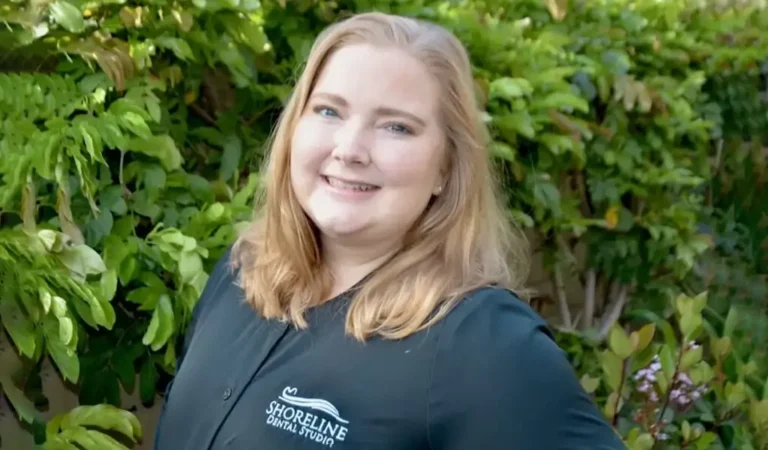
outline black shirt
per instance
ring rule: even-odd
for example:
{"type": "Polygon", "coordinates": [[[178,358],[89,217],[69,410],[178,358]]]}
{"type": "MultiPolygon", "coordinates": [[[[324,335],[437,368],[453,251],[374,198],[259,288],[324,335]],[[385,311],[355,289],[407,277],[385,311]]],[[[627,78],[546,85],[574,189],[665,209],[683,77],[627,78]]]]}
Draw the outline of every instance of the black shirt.
{"type": "Polygon", "coordinates": [[[472,293],[435,326],[401,340],[372,339],[362,344],[344,334],[344,319],[350,296],[344,294],[308,313],[309,328],[301,331],[281,322],[263,320],[247,303],[228,266],[228,251],[214,270],[198,303],[155,436],[155,450],[207,449],[302,450],[340,449],[357,450],[616,450],[626,448],[581,386],[564,352],[555,344],[545,322],[530,308],[507,290],[489,287],[472,293]]]}

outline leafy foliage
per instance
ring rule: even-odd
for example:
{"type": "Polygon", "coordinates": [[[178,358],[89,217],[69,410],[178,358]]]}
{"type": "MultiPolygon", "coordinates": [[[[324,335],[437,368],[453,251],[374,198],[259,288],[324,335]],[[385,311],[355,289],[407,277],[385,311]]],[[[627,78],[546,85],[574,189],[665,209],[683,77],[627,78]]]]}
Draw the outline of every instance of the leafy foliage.
{"type": "Polygon", "coordinates": [[[47,356],[79,393],[81,407],[49,422],[39,442],[47,448],[121,448],[142,437],[137,421],[120,409],[120,390],[134,391],[138,374],[141,400],[150,404],[174,371],[176,350],[211,267],[251,215],[251,201],[260,183],[255,171],[269,133],[314,38],[325,25],[357,11],[379,10],[423,17],[452,29],[470,49],[478,95],[493,139],[490,156],[501,172],[511,217],[537,237],[553,291],[532,301],[554,308],[553,324],[583,381],[631,448],[768,448],[766,336],[768,277],[766,180],[768,128],[768,13],[761,3],[602,0],[569,4],[563,0],[493,0],[460,2],[367,0],[313,1],[206,0],[134,2],[90,0],[12,1],[0,9],[0,171],[0,321],[23,362],[0,379],[3,391],[23,421],[42,424],[27,381],[47,356]],[[570,277],[580,280],[584,294],[575,300],[565,283],[570,277]]]}

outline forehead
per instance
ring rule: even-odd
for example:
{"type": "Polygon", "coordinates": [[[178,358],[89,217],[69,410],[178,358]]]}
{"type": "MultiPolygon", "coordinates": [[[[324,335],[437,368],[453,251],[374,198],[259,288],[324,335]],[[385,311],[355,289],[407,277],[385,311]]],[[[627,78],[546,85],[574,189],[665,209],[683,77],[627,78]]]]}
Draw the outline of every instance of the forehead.
{"type": "Polygon", "coordinates": [[[328,60],[317,80],[314,91],[335,94],[344,98],[352,108],[358,107],[362,108],[391,107],[404,110],[421,116],[426,120],[431,120],[437,111],[439,98],[439,86],[437,81],[422,63],[404,51],[396,48],[385,48],[366,45],[350,45],[337,50],[328,60]]]}

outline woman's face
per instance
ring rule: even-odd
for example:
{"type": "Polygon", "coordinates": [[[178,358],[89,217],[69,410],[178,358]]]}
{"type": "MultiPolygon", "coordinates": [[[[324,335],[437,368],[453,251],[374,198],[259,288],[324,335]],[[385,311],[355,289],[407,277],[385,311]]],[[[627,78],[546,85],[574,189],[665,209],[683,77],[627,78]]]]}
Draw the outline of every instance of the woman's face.
{"type": "Polygon", "coordinates": [[[324,239],[350,239],[355,242],[383,244],[383,240],[398,241],[423,212],[431,196],[439,192],[445,140],[442,125],[438,122],[439,86],[420,61],[400,50],[379,48],[365,45],[343,47],[331,57],[320,75],[294,131],[291,152],[291,178],[293,188],[304,210],[322,233],[324,239]]]}

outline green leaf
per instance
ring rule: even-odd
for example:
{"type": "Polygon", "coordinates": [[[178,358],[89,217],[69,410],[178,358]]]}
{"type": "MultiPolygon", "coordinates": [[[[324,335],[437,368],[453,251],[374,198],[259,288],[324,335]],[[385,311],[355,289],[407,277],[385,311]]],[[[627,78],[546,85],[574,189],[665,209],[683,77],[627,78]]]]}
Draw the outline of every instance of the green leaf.
{"type": "Polygon", "coordinates": [[[140,397],[143,402],[149,404],[153,402],[155,395],[155,390],[158,376],[155,364],[151,357],[148,357],[144,359],[140,373],[140,397]]]}
{"type": "Polygon", "coordinates": [[[52,298],[52,309],[54,316],[58,318],[63,317],[66,315],[68,308],[65,300],[58,296],[54,295],[52,298]]]}
{"type": "MultiPolygon", "coordinates": [[[[263,53],[269,49],[269,41],[261,25],[250,18],[254,16],[243,15],[239,17],[233,15],[223,16],[222,22],[226,27],[228,35],[238,42],[250,48],[254,53],[259,54],[263,53]]],[[[240,6],[242,7],[247,0],[242,2],[240,6]]],[[[258,3],[256,0],[251,3],[258,3]]],[[[239,1],[237,0],[228,0],[229,1],[239,1]]],[[[228,1],[226,0],[219,0],[220,1],[228,1]]]]}
{"type": "Polygon", "coordinates": [[[712,448],[712,444],[717,440],[718,436],[714,432],[707,431],[700,436],[695,442],[696,450],[707,450],[712,448]]]}
{"type": "Polygon", "coordinates": [[[118,215],[124,215],[127,211],[127,205],[122,195],[122,187],[119,185],[111,185],[100,191],[99,202],[102,208],[107,209],[118,215]]]}
{"type": "Polygon", "coordinates": [[[639,353],[645,350],[652,341],[655,334],[656,327],[654,323],[648,323],[636,332],[638,336],[638,341],[636,349],[639,353]]]}
{"type": "Polygon", "coordinates": [[[663,345],[659,354],[659,355],[663,373],[664,373],[667,380],[671,380],[676,369],[676,361],[672,350],[667,345],[663,345]]]}
{"type": "Polygon", "coordinates": [[[32,402],[25,396],[24,392],[14,385],[10,377],[4,375],[0,377],[0,386],[21,420],[31,424],[37,419],[40,419],[40,415],[32,402]]]}
{"type": "Polygon", "coordinates": [[[696,385],[700,385],[708,383],[714,378],[715,374],[713,370],[709,364],[705,361],[701,361],[697,364],[696,364],[690,369],[689,374],[691,379],[696,385]]]}
{"type": "Polygon", "coordinates": [[[743,382],[740,381],[736,383],[727,382],[725,389],[725,395],[728,406],[734,407],[738,406],[747,399],[746,387],[743,382]]]}
{"type": "Polygon", "coordinates": [[[145,98],[145,106],[153,121],[159,123],[162,119],[162,112],[159,100],[156,96],[152,95],[145,98]]]}
{"type": "Polygon", "coordinates": [[[492,142],[489,149],[493,156],[499,158],[512,162],[517,161],[517,156],[516,151],[509,145],[503,142],[497,140],[492,142]]]}
{"type": "Polygon", "coordinates": [[[68,269],[84,279],[89,275],[103,273],[106,269],[104,262],[99,254],[87,245],[81,244],[68,249],[64,250],[57,255],[59,259],[68,269]]]}
{"type": "Polygon", "coordinates": [[[62,420],[60,426],[64,429],[78,427],[96,427],[103,430],[112,430],[120,433],[135,442],[141,438],[142,433],[140,424],[137,418],[129,412],[107,404],[79,406],[68,413],[62,420]]]}
{"type": "Polygon", "coordinates": [[[502,77],[491,82],[489,88],[489,99],[499,98],[508,100],[529,95],[533,92],[533,87],[529,81],[523,78],[518,78],[502,77]]]}
{"type": "Polygon", "coordinates": [[[129,450],[129,449],[113,438],[96,430],[92,430],[81,427],[74,427],[63,432],[62,435],[66,435],[69,441],[76,443],[86,450],[129,450]]]}
{"type": "Polygon", "coordinates": [[[648,433],[643,433],[645,434],[640,435],[634,443],[634,445],[631,450],[652,450],[655,443],[655,440],[652,435],[648,433]]]}
{"type": "Polygon", "coordinates": [[[527,111],[518,111],[513,113],[496,116],[494,118],[494,123],[500,130],[506,139],[507,138],[511,142],[517,134],[532,139],[536,136],[536,131],[533,125],[533,120],[527,111]]]}
{"type": "Polygon", "coordinates": [[[65,379],[77,384],[80,375],[80,364],[77,354],[71,349],[61,342],[59,334],[59,328],[58,321],[46,320],[44,328],[45,332],[47,348],[50,355],[65,379]]]}
{"type": "Polygon", "coordinates": [[[622,402],[618,392],[615,391],[610,393],[604,405],[603,410],[604,414],[607,419],[611,420],[617,413],[620,408],[621,408],[622,402]]]}
{"type": "Polygon", "coordinates": [[[142,339],[142,344],[149,346],[156,338],[161,322],[159,308],[156,307],[153,312],[153,314],[148,327],[142,339]]]}
{"type": "Polygon", "coordinates": [[[138,214],[149,217],[154,223],[162,212],[162,208],[157,203],[156,197],[159,195],[155,191],[151,191],[143,189],[134,193],[132,206],[134,211],[138,214]]]}
{"type": "Polygon", "coordinates": [[[128,285],[135,275],[138,264],[136,258],[127,258],[121,262],[119,274],[120,283],[124,286],[128,285]]]}
{"type": "Polygon", "coordinates": [[[631,212],[625,207],[621,207],[619,211],[619,218],[618,223],[614,230],[618,232],[626,232],[630,230],[634,224],[635,219],[631,212]]]}
{"type": "Polygon", "coordinates": [[[191,283],[192,281],[199,272],[203,270],[203,264],[200,255],[194,251],[186,251],[181,254],[179,265],[179,272],[183,283],[191,283]]]}
{"type": "Polygon", "coordinates": [[[537,206],[542,207],[553,212],[556,216],[560,216],[560,193],[555,185],[548,181],[540,180],[534,182],[533,191],[534,199],[537,204],[537,206]]]}
{"type": "Polygon", "coordinates": [[[565,92],[554,92],[539,100],[533,101],[531,105],[531,109],[556,109],[561,110],[564,108],[568,109],[569,108],[586,113],[589,112],[589,104],[585,99],[573,93],[565,92]]]}
{"type": "Polygon", "coordinates": [[[630,338],[625,331],[619,324],[615,324],[610,331],[609,338],[609,347],[621,360],[626,359],[633,353],[633,344],[630,338]]]}
{"type": "Polygon", "coordinates": [[[73,336],[73,323],[71,319],[67,317],[61,317],[58,319],[59,323],[59,338],[61,342],[65,345],[69,345],[72,340],[73,336]]]}
{"type": "Polygon", "coordinates": [[[220,169],[220,176],[223,181],[228,181],[238,168],[242,154],[242,142],[238,136],[234,135],[230,135],[226,138],[220,169]]]}
{"type": "Polygon", "coordinates": [[[610,351],[605,350],[599,354],[599,357],[603,371],[606,383],[611,389],[616,390],[622,382],[622,372],[623,362],[617,355],[610,351]]]}
{"type": "Polygon", "coordinates": [[[76,7],[70,3],[64,0],[57,0],[51,4],[49,9],[52,19],[70,32],[75,33],[82,33],[85,29],[85,23],[81,11],[76,7]]]}
{"type": "Polygon", "coordinates": [[[728,336],[724,336],[726,337],[720,338],[713,337],[711,344],[712,354],[719,359],[725,358],[730,352],[732,347],[731,344],[731,338],[728,336]]]}
{"type": "Polygon", "coordinates": [[[165,286],[160,287],[143,287],[135,289],[128,293],[125,300],[142,305],[139,309],[149,311],[155,309],[160,296],[164,294],[167,290],[165,286]]]}
{"type": "MultiPolygon", "coordinates": [[[[132,111],[129,111],[120,116],[120,124],[135,134],[139,139],[148,140],[153,138],[151,131],[144,117],[132,111]]],[[[126,145],[128,150],[132,150],[130,142],[126,145]]]]}
{"type": "Polygon", "coordinates": [[[626,53],[611,49],[604,52],[602,56],[602,64],[609,68],[614,75],[624,75],[627,73],[631,66],[630,58],[626,53]]]}
{"type": "Polygon", "coordinates": [[[686,371],[702,360],[703,350],[700,346],[698,348],[686,350],[682,357],[680,366],[680,370],[686,371]]]}
{"type": "Polygon", "coordinates": [[[112,354],[111,365],[123,386],[126,392],[132,392],[134,388],[136,374],[134,366],[135,355],[132,355],[128,352],[122,349],[119,349],[112,354]]]}
{"type": "Polygon", "coordinates": [[[702,317],[700,314],[693,312],[690,312],[683,314],[680,320],[680,329],[684,337],[684,341],[688,342],[689,341],[695,339],[699,333],[703,324],[702,317]]]}
{"type": "Polygon", "coordinates": [[[73,444],[69,443],[61,437],[57,435],[53,435],[49,434],[46,438],[46,440],[42,447],[42,450],[81,450],[73,444]]]}
{"type": "Polygon", "coordinates": [[[146,335],[143,343],[150,346],[155,352],[167,343],[175,330],[173,307],[170,298],[167,294],[163,294],[159,298],[157,306],[153,314],[152,322],[157,316],[158,324],[154,334],[154,338],[150,341],[146,341],[146,335]]]}
{"type": "Polygon", "coordinates": [[[110,329],[114,323],[115,317],[114,311],[109,303],[101,303],[98,298],[94,296],[88,296],[86,300],[90,308],[91,313],[94,320],[97,324],[109,329],[110,329]]]}
{"type": "Polygon", "coordinates": [[[585,373],[580,380],[581,385],[585,392],[589,394],[593,393],[598,388],[600,383],[600,379],[592,377],[585,373]]]}
{"type": "Polygon", "coordinates": [[[195,60],[195,58],[191,48],[186,41],[182,39],[164,36],[161,36],[154,41],[158,46],[172,50],[176,57],[184,61],[195,60]]]}
{"type": "Polygon", "coordinates": [[[34,324],[21,309],[16,301],[13,297],[7,296],[4,298],[0,297],[0,320],[21,354],[31,358],[34,356],[36,347],[35,330],[34,324]]]}
{"type": "Polygon", "coordinates": [[[136,138],[129,141],[126,147],[129,151],[140,153],[156,158],[162,163],[166,170],[170,171],[180,168],[182,161],[182,157],[173,139],[167,135],[153,136],[146,138],[136,138]]]}
{"type": "Polygon", "coordinates": [[[739,323],[739,312],[737,307],[733,306],[729,308],[727,316],[724,324],[723,331],[723,337],[733,337],[734,331],[736,330],[739,323]]]}
{"type": "Polygon", "coordinates": [[[51,308],[52,304],[52,297],[49,291],[42,287],[38,288],[40,302],[44,310],[44,314],[48,314],[51,308]]]}
{"type": "Polygon", "coordinates": [[[151,189],[158,190],[164,188],[166,183],[166,172],[160,166],[154,165],[146,168],[143,173],[143,177],[144,185],[147,189],[151,189]]]}
{"type": "Polygon", "coordinates": [[[114,297],[116,293],[118,280],[118,275],[116,269],[110,269],[102,274],[100,286],[101,289],[101,293],[106,300],[111,301],[114,297]]]}
{"type": "Polygon", "coordinates": [[[690,423],[686,420],[684,420],[681,427],[681,431],[684,441],[689,441],[691,437],[691,428],[690,423]]]}
{"type": "Polygon", "coordinates": [[[768,378],[766,378],[765,384],[763,387],[762,397],[764,400],[768,400],[768,378]]]}

